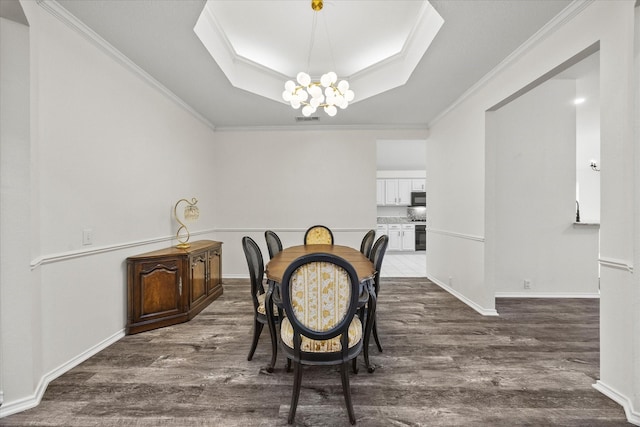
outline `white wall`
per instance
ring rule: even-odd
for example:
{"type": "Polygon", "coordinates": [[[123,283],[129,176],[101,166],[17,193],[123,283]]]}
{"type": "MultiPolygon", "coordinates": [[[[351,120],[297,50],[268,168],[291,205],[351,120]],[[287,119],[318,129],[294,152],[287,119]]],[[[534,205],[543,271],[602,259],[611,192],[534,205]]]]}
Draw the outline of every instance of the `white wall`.
{"type": "Polygon", "coordinates": [[[411,171],[415,170],[424,171],[426,166],[426,140],[378,140],[376,144],[377,148],[377,171],[398,171],[402,170],[411,171]]]}
{"type": "Polygon", "coordinates": [[[33,391],[33,384],[37,383],[37,376],[33,373],[41,370],[38,354],[41,339],[39,305],[40,291],[31,285],[32,276],[29,269],[31,232],[30,202],[31,198],[30,160],[29,81],[29,27],[6,19],[0,17],[0,110],[0,226],[1,232],[0,250],[0,394],[9,388],[17,395],[27,395],[33,391]],[[22,369],[5,369],[19,365],[22,369]],[[20,327],[9,327],[17,323],[20,327]]]}
{"type": "MultiPolygon", "coordinates": [[[[126,295],[125,260],[127,256],[171,245],[177,227],[171,217],[173,204],[181,197],[198,197],[201,215],[193,230],[210,235],[214,227],[214,196],[217,184],[212,167],[214,160],[214,132],[144,80],[33,2],[22,2],[29,24],[30,75],[27,74],[31,97],[30,116],[21,110],[20,116],[30,120],[30,138],[17,139],[19,145],[6,156],[4,133],[2,140],[2,170],[31,176],[31,199],[19,203],[22,216],[16,231],[2,221],[2,372],[5,402],[0,410],[0,417],[36,405],[48,382],[123,335],[126,322],[126,295]],[[91,227],[94,232],[94,245],[82,246],[82,227],[91,227]],[[19,281],[6,266],[21,266],[19,281]],[[24,169],[17,171],[9,167],[17,160],[24,169]]],[[[3,210],[6,195],[3,176],[3,210]]],[[[6,26],[3,21],[3,47],[6,26]]]]}
{"type": "Polygon", "coordinates": [[[576,82],[572,80],[554,80],[546,82],[496,111],[487,114],[487,145],[496,145],[488,151],[495,154],[493,214],[497,226],[491,235],[495,245],[493,257],[495,261],[493,280],[496,296],[548,296],[581,295],[598,296],[598,229],[594,227],[575,227],[573,223],[575,219],[576,107],[573,103],[576,93],[576,82]],[[528,290],[524,285],[525,280],[529,281],[528,290]]]}
{"type": "Polygon", "coordinates": [[[214,170],[217,182],[225,183],[217,187],[215,197],[216,239],[224,242],[223,277],[245,277],[249,274],[241,246],[241,237],[248,234],[260,245],[264,256],[268,257],[263,233],[267,228],[276,231],[285,246],[302,244],[304,232],[310,225],[323,224],[331,228],[336,243],[358,247],[366,231],[376,227],[376,139],[381,138],[426,138],[426,130],[380,131],[330,130],[263,130],[259,131],[228,131],[216,133],[214,170]]]}
{"type": "Polygon", "coordinates": [[[492,267],[497,261],[491,251],[485,252],[484,241],[498,225],[493,218],[488,218],[485,231],[485,190],[488,194],[487,203],[492,203],[492,190],[485,187],[485,160],[488,168],[493,165],[485,157],[485,112],[492,107],[565,61],[600,41],[601,165],[608,165],[601,173],[601,217],[600,240],[601,290],[601,377],[597,387],[627,407],[629,415],[640,422],[640,395],[636,391],[633,374],[638,368],[638,326],[633,324],[640,299],[640,287],[633,273],[634,247],[640,243],[634,236],[634,204],[639,196],[634,190],[633,92],[633,1],[597,1],[592,3],[575,3],[573,7],[585,7],[581,12],[558,24],[555,29],[512,58],[509,62],[431,126],[427,147],[427,189],[430,199],[427,263],[428,275],[446,288],[447,276],[454,277],[452,290],[479,308],[489,311],[494,308],[494,284],[485,282],[485,269],[490,278],[492,267]],[[464,261],[452,262],[461,255],[465,256],[464,261]]]}
{"type": "Polygon", "coordinates": [[[600,223],[600,173],[593,170],[589,165],[592,160],[597,162],[599,168],[601,167],[600,156],[600,114],[599,83],[600,77],[598,60],[598,66],[588,74],[576,80],[576,97],[585,98],[585,102],[576,106],[576,167],[580,206],[581,222],[600,223]]]}

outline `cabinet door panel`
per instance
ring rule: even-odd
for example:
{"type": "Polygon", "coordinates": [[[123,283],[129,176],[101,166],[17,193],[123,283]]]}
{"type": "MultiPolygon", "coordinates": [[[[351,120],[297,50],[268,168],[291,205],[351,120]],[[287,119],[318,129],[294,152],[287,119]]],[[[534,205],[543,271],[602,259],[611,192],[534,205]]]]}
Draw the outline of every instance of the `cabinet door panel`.
{"type": "Polygon", "coordinates": [[[216,291],[219,291],[221,287],[221,250],[217,249],[210,252],[209,265],[209,276],[207,294],[210,294],[216,291]]]}
{"type": "Polygon", "coordinates": [[[191,268],[191,293],[190,300],[191,304],[196,303],[207,295],[207,286],[206,282],[207,274],[207,263],[208,261],[206,253],[201,253],[190,258],[191,268]]]}
{"type": "Polygon", "coordinates": [[[411,203],[411,195],[412,181],[409,179],[398,179],[398,191],[397,195],[398,199],[398,205],[402,205],[409,206],[411,203]]]}
{"type": "Polygon", "coordinates": [[[392,225],[388,225],[388,233],[389,239],[388,246],[388,250],[400,250],[402,241],[401,240],[401,236],[402,232],[400,226],[392,225]]]}
{"type": "Polygon", "coordinates": [[[402,233],[402,249],[408,251],[414,251],[415,249],[415,230],[413,229],[409,229],[407,230],[403,230],[402,233]]]}
{"type": "Polygon", "coordinates": [[[398,179],[385,179],[385,205],[398,205],[398,179]]]}
{"type": "Polygon", "coordinates": [[[134,292],[134,318],[140,320],[152,317],[158,317],[181,313],[183,310],[182,297],[182,283],[178,263],[175,259],[151,263],[145,263],[138,266],[136,273],[140,285],[134,292]]]}

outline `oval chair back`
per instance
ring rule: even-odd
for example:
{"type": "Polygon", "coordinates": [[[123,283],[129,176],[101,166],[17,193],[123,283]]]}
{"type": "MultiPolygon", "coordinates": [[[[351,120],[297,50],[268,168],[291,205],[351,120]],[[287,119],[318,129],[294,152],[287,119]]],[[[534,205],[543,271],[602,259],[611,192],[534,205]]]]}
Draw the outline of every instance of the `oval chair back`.
{"type": "Polygon", "coordinates": [[[249,271],[251,286],[251,294],[255,311],[257,312],[259,304],[257,297],[265,292],[263,284],[264,270],[264,263],[261,251],[258,245],[251,237],[246,236],[242,238],[242,246],[247,262],[249,271]]]}
{"type": "Polygon", "coordinates": [[[274,257],[278,253],[282,251],[283,247],[280,239],[276,233],[270,230],[265,230],[265,238],[270,259],[274,257]]]}
{"type": "Polygon", "coordinates": [[[332,245],[334,241],[332,232],[328,227],[321,225],[316,225],[307,229],[305,233],[304,240],[304,244],[327,244],[332,245]]]}
{"type": "Polygon", "coordinates": [[[367,232],[363,238],[361,244],[360,248],[360,252],[366,257],[369,258],[370,253],[374,242],[375,236],[376,231],[372,229],[367,232]]]}

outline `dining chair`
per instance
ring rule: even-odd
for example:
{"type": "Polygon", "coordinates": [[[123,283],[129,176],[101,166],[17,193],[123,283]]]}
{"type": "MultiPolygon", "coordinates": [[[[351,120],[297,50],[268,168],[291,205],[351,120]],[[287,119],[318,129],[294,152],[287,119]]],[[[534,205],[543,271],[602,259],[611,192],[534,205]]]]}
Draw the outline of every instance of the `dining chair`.
{"type": "Polygon", "coordinates": [[[315,253],[302,256],[293,261],[284,272],[280,290],[281,302],[286,315],[281,322],[281,338],[282,350],[294,365],[294,381],[288,423],[292,424],[295,417],[300,391],[302,376],[302,365],[340,365],[343,391],[350,422],[355,425],[356,420],[354,415],[349,382],[349,362],[354,360],[362,350],[363,327],[356,313],[358,307],[359,281],[354,267],[344,259],[335,255],[323,253],[315,253]]]}
{"type": "MultiPolygon", "coordinates": [[[[388,235],[381,235],[373,246],[369,258],[373,264],[376,272],[374,278],[374,295],[377,301],[380,290],[380,273],[384,256],[387,248],[389,239],[388,235]]],[[[376,311],[374,309],[372,316],[371,316],[373,336],[379,351],[383,351],[378,335],[376,311]]],[[[367,338],[367,345],[368,343],[368,336],[367,338]]]]}
{"type": "Polygon", "coordinates": [[[283,247],[280,239],[276,233],[270,230],[265,230],[265,238],[270,259],[274,257],[278,253],[282,251],[283,247]]]}
{"type": "Polygon", "coordinates": [[[363,238],[361,244],[360,248],[360,252],[366,257],[369,258],[369,254],[370,254],[375,237],[376,231],[372,229],[367,232],[363,238]]]}
{"type": "Polygon", "coordinates": [[[247,360],[251,361],[257,346],[262,331],[265,324],[267,324],[270,332],[272,351],[272,359],[266,370],[272,373],[277,353],[277,338],[275,325],[281,317],[281,313],[279,309],[274,310],[273,304],[267,304],[267,301],[271,301],[271,296],[269,290],[265,291],[263,283],[264,271],[264,264],[262,254],[260,248],[252,238],[245,236],[242,240],[243,251],[247,260],[250,275],[251,289],[251,294],[254,310],[254,326],[252,343],[247,360]]]}
{"type": "Polygon", "coordinates": [[[304,238],[304,244],[333,244],[333,235],[330,229],[323,225],[314,225],[306,230],[304,238]]]}

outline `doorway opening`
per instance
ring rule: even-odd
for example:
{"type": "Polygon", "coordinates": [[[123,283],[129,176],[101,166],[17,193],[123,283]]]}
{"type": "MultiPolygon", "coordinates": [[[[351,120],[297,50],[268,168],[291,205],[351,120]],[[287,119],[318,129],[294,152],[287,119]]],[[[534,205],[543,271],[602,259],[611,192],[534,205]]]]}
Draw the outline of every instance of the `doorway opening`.
{"type": "Polygon", "coordinates": [[[389,243],[381,273],[381,277],[426,277],[426,251],[428,247],[426,240],[426,229],[428,206],[426,175],[426,140],[378,140],[376,147],[377,166],[376,171],[376,203],[377,229],[376,238],[384,234],[389,235],[389,243]]]}
{"type": "Polygon", "coordinates": [[[487,240],[486,283],[494,283],[495,297],[580,298],[599,298],[599,229],[600,205],[599,158],[600,154],[599,97],[599,45],[595,44],[532,84],[489,110],[486,116],[487,147],[486,170],[487,185],[486,202],[486,232],[487,240]]]}

